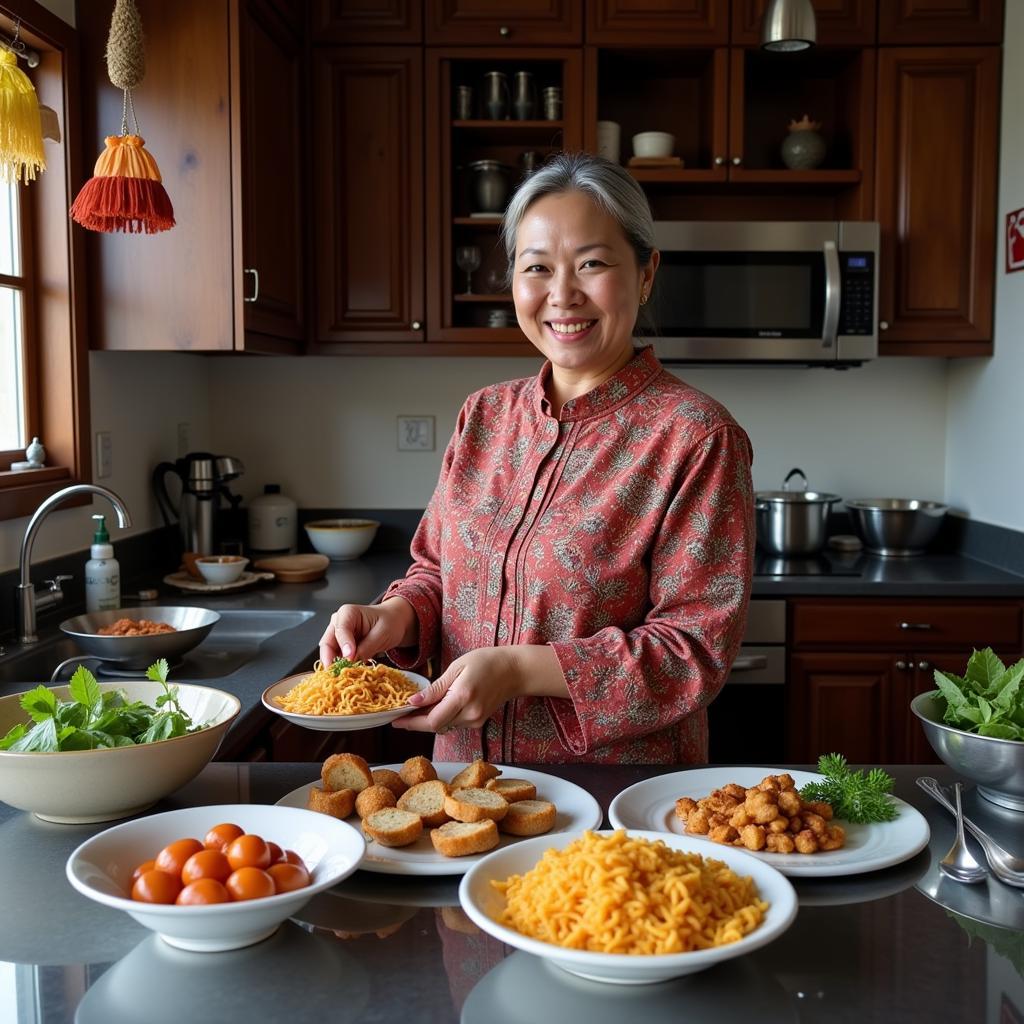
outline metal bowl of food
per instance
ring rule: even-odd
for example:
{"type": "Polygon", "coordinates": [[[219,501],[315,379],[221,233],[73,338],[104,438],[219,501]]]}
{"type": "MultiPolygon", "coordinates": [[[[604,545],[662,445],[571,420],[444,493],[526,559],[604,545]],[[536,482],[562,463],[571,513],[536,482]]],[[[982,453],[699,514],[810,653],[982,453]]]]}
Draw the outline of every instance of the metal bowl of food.
{"type": "Polygon", "coordinates": [[[59,628],[74,640],[85,653],[100,660],[117,663],[119,668],[143,670],[162,657],[172,663],[202,642],[220,618],[219,613],[200,607],[166,606],[150,606],[143,608],[124,608],[84,614],[64,621],[59,628]]]}
{"type": "Polygon", "coordinates": [[[911,710],[921,723],[928,741],[940,759],[959,775],[976,783],[980,794],[995,804],[1018,811],[1024,811],[1024,741],[985,736],[965,731],[943,723],[943,703],[932,691],[918,695],[911,703],[911,710]]]}
{"type": "Polygon", "coordinates": [[[845,503],[849,510],[854,527],[869,552],[887,556],[910,556],[922,554],[938,533],[948,509],[947,505],[932,501],[886,498],[882,499],[847,499],[845,503]]]}

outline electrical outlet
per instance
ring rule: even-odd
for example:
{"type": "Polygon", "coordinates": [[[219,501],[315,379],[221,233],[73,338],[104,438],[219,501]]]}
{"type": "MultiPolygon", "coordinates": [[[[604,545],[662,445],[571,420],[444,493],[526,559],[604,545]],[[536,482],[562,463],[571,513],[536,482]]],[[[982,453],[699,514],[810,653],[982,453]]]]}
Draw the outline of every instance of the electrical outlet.
{"type": "Polygon", "coordinates": [[[96,433],[96,475],[99,479],[111,477],[112,473],[112,435],[108,430],[96,433]]]}
{"type": "Polygon", "coordinates": [[[435,416],[417,416],[401,415],[397,417],[398,423],[398,451],[433,451],[435,447],[435,416]]]}
{"type": "Polygon", "coordinates": [[[186,422],[177,423],[177,455],[180,457],[188,453],[190,446],[190,424],[186,422]]]}

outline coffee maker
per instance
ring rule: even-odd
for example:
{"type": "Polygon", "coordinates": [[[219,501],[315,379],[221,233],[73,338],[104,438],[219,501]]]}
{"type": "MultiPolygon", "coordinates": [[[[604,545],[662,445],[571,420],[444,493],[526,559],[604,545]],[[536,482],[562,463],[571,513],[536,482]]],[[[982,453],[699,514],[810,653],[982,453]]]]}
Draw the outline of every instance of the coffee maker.
{"type": "Polygon", "coordinates": [[[215,553],[215,519],[222,495],[233,509],[237,507],[242,498],[231,494],[226,485],[245,471],[241,460],[233,456],[194,452],[177,459],[174,463],[162,462],[153,471],[152,483],[155,496],[166,524],[171,525],[176,517],[179,523],[184,551],[207,555],[215,553]],[[166,480],[167,474],[174,474],[180,480],[180,497],[176,506],[167,489],[166,480]]]}

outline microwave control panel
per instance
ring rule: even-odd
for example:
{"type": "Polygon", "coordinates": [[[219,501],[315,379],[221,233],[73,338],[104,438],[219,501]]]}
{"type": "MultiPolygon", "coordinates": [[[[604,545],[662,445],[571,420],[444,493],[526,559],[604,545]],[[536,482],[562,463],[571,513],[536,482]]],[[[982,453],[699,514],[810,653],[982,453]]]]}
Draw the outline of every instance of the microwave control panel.
{"type": "Polygon", "coordinates": [[[875,254],[871,252],[860,252],[840,251],[841,297],[839,335],[871,335],[875,334],[874,314],[875,272],[875,254]]]}

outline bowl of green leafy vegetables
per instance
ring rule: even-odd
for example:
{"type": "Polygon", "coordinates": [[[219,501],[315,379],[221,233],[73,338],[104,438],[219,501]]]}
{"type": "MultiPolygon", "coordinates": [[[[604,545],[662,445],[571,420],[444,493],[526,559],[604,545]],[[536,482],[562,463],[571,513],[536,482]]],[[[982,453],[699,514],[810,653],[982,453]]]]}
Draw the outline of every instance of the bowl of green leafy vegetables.
{"type": "Polygon", "coordinates": [[[145,679],[100,684],[83,665],[77,669],[68,686],[44,687],[0,698],[0,800],[50,822],[84,823],[112,820],[138,813],[191,780],[212,759],[227,730],[240,711],[239,698],[224,691],[197,685],[168,683],[168,663],[162,659],[148,669],[145,679]]]}
{"type": "Polygon", "coordinates": [[[994,804],[1024,812],[1024,658],[1007,668],[990,648],[971,654],[963,676],[935,670],[934,677],[938,689],[917,695],[910,708],[920,721],[929,742],[941,760],[960,775],[976,783],[980,794],[994,804]]]}

